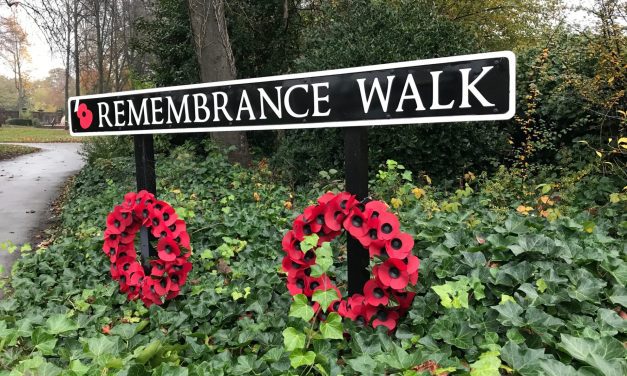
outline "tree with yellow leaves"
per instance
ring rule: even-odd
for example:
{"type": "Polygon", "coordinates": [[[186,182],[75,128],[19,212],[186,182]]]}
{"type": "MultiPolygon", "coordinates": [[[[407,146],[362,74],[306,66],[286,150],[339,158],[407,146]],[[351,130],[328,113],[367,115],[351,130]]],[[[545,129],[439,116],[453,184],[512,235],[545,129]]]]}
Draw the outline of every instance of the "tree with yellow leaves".
{"type": "Polygon", "coordinates": [[[22,110],[26,104],[26,90],[25,90],[27,78],[24,69],[24,63],[30,59],[27,49],[29,45],[28,41],[27,34],[19,24],[15,13],[9,17],[0,17],[0,59],[8,65],[13,73],[14,77],[15,86],[18,92],[17,110],[22,110]]]}

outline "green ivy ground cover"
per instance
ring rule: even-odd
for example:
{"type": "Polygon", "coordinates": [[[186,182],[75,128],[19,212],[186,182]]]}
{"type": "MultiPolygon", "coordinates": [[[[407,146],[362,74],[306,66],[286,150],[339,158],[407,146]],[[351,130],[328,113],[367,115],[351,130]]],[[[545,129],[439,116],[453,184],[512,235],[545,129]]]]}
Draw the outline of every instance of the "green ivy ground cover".
{"type": "MultiPolygon", "coordinates": [[[[608,179],[585,173],[571,181],[541,186],[517,198],[504,176],[446,195],[427,186],[418,188],[410,173],[391,161],[372,184],[377,198],[389,201],[397,209],[404,230],[416,236],[415,252],[421,259],[420,280],[412,309],[392,335],[384,329],[358,328],[332,314],[323,325],[307,323],[308,311],[290,300],[280,268],[281,238],[298,212],[329,185],[298,193],[292,209],[289,188],[276,184],[267,168],[249,171],[228,165],[220,155],[210,150],[210,157],[202,159],[183,147],[158,160],[158,188],[161,198],[170,202],[187,222],[192,239],[194,268],[180,297],[160,307],[145,309],[140,302],[127,302],[110,278],[107,259],[101,250],[105,216],[127,191],[133,190],[133,165],[129,159],[98,160],[81,171],[62,216],[62,227],[51,247],[27,254],[12,270],[11,295],[0,302],[0,375],[291,375],[314,374],[329,375],[384,374],[419,375],[623,375],[627,374],[625,343],[627,284],[625,195],[608,179]]],[[[345,249],[340,242],[333,243],[337,277],[345,279],[345,249]]]]}

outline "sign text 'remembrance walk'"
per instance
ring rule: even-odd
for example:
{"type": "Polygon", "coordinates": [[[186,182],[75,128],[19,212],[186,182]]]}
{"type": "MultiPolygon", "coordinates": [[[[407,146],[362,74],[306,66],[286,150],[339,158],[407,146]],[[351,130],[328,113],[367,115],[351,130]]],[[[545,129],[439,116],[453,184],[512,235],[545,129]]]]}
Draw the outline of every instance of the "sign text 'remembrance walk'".
{"type": "Polygon", "coordinates": [[[255,130],[356,126],[467,121],[502,120],[511,118],[515,110],[515,56],[510,52],[490,53],[415,61],[309,73],[219,82],[76,97],[70,98],[68,107],[71,133],[76,136],[255,130]]]}

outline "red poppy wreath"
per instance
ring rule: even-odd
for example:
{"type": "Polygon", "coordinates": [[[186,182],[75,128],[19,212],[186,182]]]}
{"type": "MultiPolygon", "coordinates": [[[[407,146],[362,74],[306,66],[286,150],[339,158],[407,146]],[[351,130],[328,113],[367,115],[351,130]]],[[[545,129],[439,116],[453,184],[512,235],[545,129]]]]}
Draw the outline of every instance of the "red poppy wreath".
{"type": "Polygon", "coordinates": [[[396,326],[396,321],[408,311],[416,293],[407,291],[407,287],[417,283],[420,260],[411,253],[414,243],[412,236],[400,230],[399,220],[393,213],[389,212],[386,204],[380,201],[358,202],[354,196],[346,192],[337,194],[328,193],[318,198],[318,204],[307,207],[302,214],[295,219],[292,230],[288,231],[282,241],[283,250],[287,253],[282,262],[282,268],[287,274],[287,286],[291,295],[304,294],[309,300],[315,311],[319,311],[319,303],[311,301],[313,294],[318,290],[335,289],[339,298],[328,306],[328,310],[364,325],[370,324],[374,327],[383,325],[392,331],[396,326]],[[316,277],[311,276],[311,268],[316,262],[316,252],[323,243],[331,241],[341,234],[344,229],[352,236],[358,240],[364,248],[368,249],[371,259],[375,261],[370,279],[363,288],[363,294],[355,294],[343,300],[340,291],[326,273],[316,277]],[[306,252],[301,251],[301,243],[305,237],[316,233],[319,238],[317,246],[306,252]]]}
{"type": "Polygon", "coordinates": [[[124,196],[124,203],[117,205],[107,217],[107,227],[104,233],[104,241],[103,250],[111,260],[110,271],[113,279],[120,282],[120,291],[127,294],[129,300],[140,298],[148,308],[152,304],[161,305],[165,300],[175,298],[186,281],[188,273],[193,268],[189,260],[190,238],[186,230],[186,223],[176,215],[174,210],[168,203],[156,199],[152,193],[143,190],[137,193],[131,191],[124,196]],[[158,259],[150,260],[151,269],[148,275],[138,260],[134,243],[135,237],[143,225],[146,227],[157,240],[158,259]]]}

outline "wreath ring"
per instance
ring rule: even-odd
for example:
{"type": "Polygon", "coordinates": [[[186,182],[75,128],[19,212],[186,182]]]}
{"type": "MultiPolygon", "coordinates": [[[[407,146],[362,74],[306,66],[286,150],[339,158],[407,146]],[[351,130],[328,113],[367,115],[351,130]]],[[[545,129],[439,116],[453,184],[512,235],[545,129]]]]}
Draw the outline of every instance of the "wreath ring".
{"type": "Polygon", "coordinates": [[[104,235],[103,252],[111,259],[110,272],[113,279],[119,282],[121,292],[127,294],[129,300],[141,299],[147,307],[153,304],[160,305],[166,300],[174,298],[180,294],[180,289],[185,283],[192,264],[187,260],[190,256],[190,238],[184,221],[178,217],[175,211],[167,202],[158,200],[150,192],[143,190],[137,193],[131,191],[125,195],[123,203],[114,207],[107,217],[107,225],[104,235]],[[150,261],[150,270],[145,270],[138,260],[134,240],[142,226],[146,227],[157,240],[158,257],[150,261]]]}
{"type": "Polygon", "coordinates": [[[335,289],[339,298],[329,304],[328,310],[363,325],[386,326],[390,331],[395,328],[398,319],[406,314],[414,299],[416,293],[408,291],[408,287],[417,284],[420,259],[411,253],[415,242],[412,236],[400,230],[400,223],[396,215],[388,211],[387,205],[381,201],[359,202],[354,195],[344,192],[336,194],[330,192],[318,198],[317,205],[308,206],[294,221],[292,229],[284,235],[281,246],[286,253],[282,261],[282,268],[287,274],[287,287],[291,295],[305,294],[316,313],[320,310],[319,303],[311,301],[315,291],[335,289]],[[311,268],[316,262],[316,251],[326,242],[330,242],[341,234],[344,230],[359,241],[364,248],[368,250],[371,260],[375,261],[370,278],[363,287],[363,294],[355,294],[344,300],[336,285],[325,273],[317,277],[311,277],[311,268]],[[318,234],[318,245],[305,253],[301,249],[301,243],[307,235],[318,234]]]}

